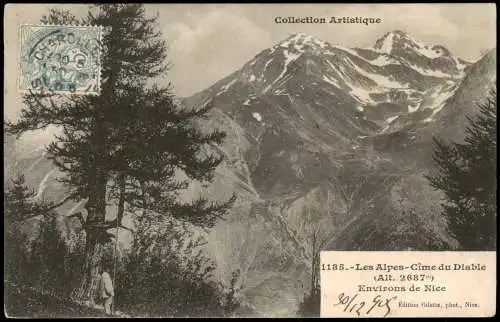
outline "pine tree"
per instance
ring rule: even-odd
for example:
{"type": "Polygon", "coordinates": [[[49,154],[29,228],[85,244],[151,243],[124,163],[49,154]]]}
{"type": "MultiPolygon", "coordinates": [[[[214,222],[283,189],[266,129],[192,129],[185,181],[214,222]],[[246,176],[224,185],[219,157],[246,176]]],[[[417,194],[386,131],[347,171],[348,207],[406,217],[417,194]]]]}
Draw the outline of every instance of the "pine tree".
{"type": "Polygon", "coordinates": [[[191,179],[203,181],[211,180],[215,169],[224,158],[215,153],[214,145],[221,143],[225,136],[225,132],[217,131],[206,134],[197,129],[195,121],[206,116],[211,107],[189,109],[175,103],[169,87],[150,86],[169,69],[166,60],[166,43],[154,26],[158,17],[147,18],[142,4],[99,4],[91,7],[87,16],[79,21],[69,13],[53,10],[41,19],[43,23],[63,24],[67,23],[103,26],[107,29],[102,41],[102,76],[101,93],[97,96],[75,96],[65,97],[44,93],[31,93],[25,96],[21,118],[18,122],[6,124],[8,132],[19,135],[25,131],[43,128],[52,124],[58,125],[63,131],[48,148],[48,153],[54,164],[66,175],[62,180],[69,188],[68,199],[80,200],[86,199],[86,219],[79,213],[74,215],[80,219],[85,233],[86,273],[74,296],[78,300],[92,300],[98,278],[97,273],[102,259],[103,245],[112,239],[109,229],[121,224],[126,205],[142,209],[145,215],[150,211],[171,216],[205,227],[213,226],[218,218],[223,216],[235,200],[235,196],[222,203],[214,203],[202,198],[189,204],[181,204],[176,199],[177,192],[186,186],[188,182],[177,182],[174,177],[175,171],[182,170],[191,179]],[[106,204],[109,197],[118,201],[118,213],[115,220],[106,221],[106,204]]]}
{"type": "Polygon", "coordinates": [[[25,185],[25,180],[23,175],[20,174],[12,180],[12,186],[5,190],[4,205],[4,230],[5,240],[4,238],[5,248],[4,254],[5,262],[4,266],[5,282],[5,287],[9,292],[13,285],[21,285],[26,283],[28,272],[27,267],[29,267],[26,240],[21,228],[21,224],[23,220],[31,215],[32,211],[32,204],[30,200],[34,196],[34,192],[25,185]]]}
{"type": "Polygon", "coordinates": [[[46,249],[42,249],[36,255],[35,244],[39,242],[41,236],[36,240],[34,245],[30,240],[27,231],[23,229],[27,219],[36,217],[40,217],[40,225],[43,226],[46,218],[55,219],[52,212],[53,204],[42,201],[36,200],[36,195],[33,189],[29,188],[26,184],[24,175],[18,174],[15,178],[11,180],[12,183],[5,192],[4,205],[4,212],[5,254],[5,270],[6,280],[10,288],[12,283],[19,285],[20,287],[27,286],[33,286],[39,281],[41,265],[33,261],[34,257],[49,258],[46,249]]]}
{"type": "Polygon", "coordinates": [[[36,275],[37,279],[36,283],[40,287],[42,292],[57,293],[60,297],[63,293],[66,297],[69,294],[64,294],[65,288],[64,286],[67,280],[64,264],[64,259],[67,257],[66,246],[57,227],[57,221],[56,216],[51,216],[42,218],[40,225],[40,235],[33,243],[30,256],[33,271],[36,275]]]}
{"type": "Polygon", "coordinates": [[[496,120],[497,111],[496,102],[496,89],[491,91],[485,103],[479,104],[479,114],[473,119],[468,117],[469,124],[466,130],[466,136],[463,143],[453,143],[448,144],[440,139],[434,138],[435,148],[433,156],[438,168],[438,175],[427,177],[433,187],[444,191],[446,198],[444,205],[444,214],[447,219],[451,233],[461,245],[464,250],[496,250],[496,147],[497,143],[496,120]]]}
{"type": "MultiPolygon", "coordinates": [[[[32,214],[33,206],[30,200],[32,200],[35,195],[34,191],[29,189],[25,184],[25,178],[23,174],[18,174],[12,181],[12,188],[5,192],[4,205],[4,218],[7,224],[16,221],[21,221],[31,214],[32,214]]],[[[8,224],[5,226],[9,226],[8,224]]]]}
{"type": "Polygon", "coordinates": [[[19,174],[11,180],[11,187],[5,191],[4,204],[4,217],[7,228],[15,223],[19,223],[27,219],[42,215],[47,215],[54,208],[54,204],[49,202],[44,202],[35,200],[36,193],[26,185],[24,174],[19,174]]]}

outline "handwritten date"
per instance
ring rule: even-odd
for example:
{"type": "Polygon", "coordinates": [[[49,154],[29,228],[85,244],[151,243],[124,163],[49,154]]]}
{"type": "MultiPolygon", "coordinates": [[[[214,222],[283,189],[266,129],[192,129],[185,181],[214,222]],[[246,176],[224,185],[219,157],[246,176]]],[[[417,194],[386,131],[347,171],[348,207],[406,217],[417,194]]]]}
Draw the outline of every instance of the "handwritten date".
{"type": "Polygon", "coordinates": [[[356,314],[361,317],[362,314],[369,315],[374,310],[382,309],[385,310],[384,318],[385,317],[390,314],[391,310],[390,303],[398,297],[394,296],[390,298],[385,298],[380,295],[376,295],[371,301],[360,301],[357,299],[359,294],[357,293],[353,295],[347,295],[344,293],[340,293],[338,297],[338,302],[332,306],[344,306],[344,312],[351,312],[356,314]]]}

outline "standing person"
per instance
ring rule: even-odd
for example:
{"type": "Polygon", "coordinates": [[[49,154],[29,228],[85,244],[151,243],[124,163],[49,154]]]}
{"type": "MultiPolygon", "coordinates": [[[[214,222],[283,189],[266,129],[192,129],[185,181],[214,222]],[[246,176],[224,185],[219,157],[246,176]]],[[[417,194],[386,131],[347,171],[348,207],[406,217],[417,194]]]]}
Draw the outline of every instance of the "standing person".
{"type": "Polygon", "coordinates": [[[111,310],[111,306],[113,302],[114,294],[114,286],[111,277],[109,273],[109,266],[105,263],[103,265],[100,283],[100,296],[103,301],[104,310],[107,315],[111,315],[112,314],[111,310]]]}

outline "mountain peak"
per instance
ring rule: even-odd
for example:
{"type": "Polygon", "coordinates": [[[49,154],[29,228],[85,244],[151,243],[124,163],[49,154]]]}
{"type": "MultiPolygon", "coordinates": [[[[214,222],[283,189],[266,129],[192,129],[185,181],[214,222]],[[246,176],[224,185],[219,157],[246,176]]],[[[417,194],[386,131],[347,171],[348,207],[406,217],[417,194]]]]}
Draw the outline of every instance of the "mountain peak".
{"type": "Polygon", "coordinates": [[[297,33],[291,34],[288,38],[288,39],[297,38],[301,38],[308,37],[310,36],[303,32],[299,32],[297,33]]]}
{"type": "Polygon", "coordinates": [[[445,47],[438,45],[429,46],[415,39],[405,32],[398,30],[393,30],[395,31],[388,32],[378,39],[373,47],[376,51],[391,55],[397,55],[402,52],[413,52],[431,59],[451,55],[449,51],[445,47]]]}
{"type": "Polygon", "coordinates": [[[400,30],[395,30],[391,32],[389,32],[395,35],[397,35],[402,37],[409,36],[406,33],[400,30]]]}
{"type": "Polygon", "coordinates": [[[326,46],[326,42],[302,32],[300,32],[291,35],[277,45],[277,46],[282,47],[289,47],[291,46],[298,50],[302,50],[305,46],[310,47],[319,47],[323,48],[326,46]]]}
{"type": "Polygon", "coordinates": [[[378,39],[375,44],[373,48],[378,51],[388,54],[391,54],[393,49],[395,45],[402,44],[406,43],[412,45],[418,44],[419,43],[407,34],[402,31],[398,30],[393,30],[395,31],[388,32],[378,39]]]}
{"type": "Polygon", "coordinates": [[[285,41],[297,41],[304,40],[308,38],[312,38],[313,37],[307,34],[302,32],[299,32],[297,33],[292,34],[288,37],[287,37],[285,41]]]}

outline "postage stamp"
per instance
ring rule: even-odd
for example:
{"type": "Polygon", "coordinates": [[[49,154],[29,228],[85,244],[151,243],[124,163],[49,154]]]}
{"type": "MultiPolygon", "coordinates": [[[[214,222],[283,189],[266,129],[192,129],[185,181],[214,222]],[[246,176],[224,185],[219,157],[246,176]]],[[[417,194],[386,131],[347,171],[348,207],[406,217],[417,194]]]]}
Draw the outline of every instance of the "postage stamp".
{"type": "Polygon", "coordinates": [[[19,90],[24,92],[28,91],[67,94],[98,95],[100,91],[101,73],[101,55],[102,51],[101,40],[103,28],[98,26],[48,25],[21,25],[20,32],[20,64],[18,73],[19,81],[19,90]]]}

